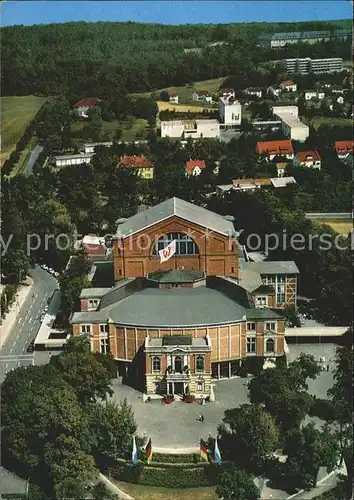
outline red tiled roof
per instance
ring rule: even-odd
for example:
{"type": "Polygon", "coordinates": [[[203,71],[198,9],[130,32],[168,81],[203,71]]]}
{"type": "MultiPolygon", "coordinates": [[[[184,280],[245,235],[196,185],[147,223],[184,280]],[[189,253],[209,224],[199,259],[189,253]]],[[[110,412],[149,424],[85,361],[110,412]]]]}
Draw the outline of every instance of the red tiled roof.
{"type": "Polygon", "coordinates": [[[263,90],[260,88],[248,87],[250,88],[245,89],[247,93],[248,92],[260,92],[263,90]]]}
{"type": "Polygon", "coordinates": [[[273,154],[280,155],[293,154],[293,149],[292,145],[291,140],[278,140],[280,141],[275,141],[257,142],[257,150],[259,154],[265,153],[265,154],[269,155],[273,154]]]}
{"type": "Polygon", "coordinates": [[[255,178],[251,178],[245,179],[247,178],[243,178],[241,179],[235,179],[232,181],[234,185],[255,185],[264,186],[271,185],[271,181],[270,178],[259,178],[253,179],[255,178]]]}
{"type": "Polygon", "coordinates": [[[312,161],[320,161],[321,159],[319,153],[316,151],[304,151],[302,152],[298,152],[296,155],[297,160],[301,162],[312,161]]]}
{"type": "Polygon", "coordinates": [[[209,96],[210,94],[209,92],[204,90],[199,90],[201,91],[197,91],[195,92],[199,95],[209,96]]]}
{"type": "Polygon", "coordinates": [[[95,107],[100,101],[100,99],[96,98],[84,98],[76,103],[75,105],[74,103],[74,108],[85,107],[95,107]]]}
{"type": "Polygon", "coordinates": [[[82,247],[87,254],[90,255],[105,255],[105,247],[104,245],[86,244],[82,244],[82,247]]]}
{"type": "Polygon", "coordinates": [[[200,169],[204,169],[205,167],[205,161],[203,160],[191,160],[186,162],[186,167],[189,172],[192,172],[195,167],[199,167],[200,169]]]}
{"type": "Polygon", "coordinates": [[[124,156],[120,158],[120,159],[117,166],[119,167],[144,168],[146,168],[153,167],[153,163],[145,157],[143,156],[124,156]]]}
{"type": "Polygon", "coordinates": [[[334,146],[337,153],[337,154],[342,153],[349,153],[353,151],[354,145],[354,140],[348,140],[344,141],[335,141],[334,146]]]}
{"type": "Polygon", "coordinates": [[[281,83],[285,86],[292,86],[296,84],[292,81],[290,80],[289,80],[285,81],[284,81],[281,83]]]}
{"type": "Polygon", "coordinates": [[[232,88],[221,88],[220,90],[220,94],[226,94],[233,93],[236,91],[232,88]]]}

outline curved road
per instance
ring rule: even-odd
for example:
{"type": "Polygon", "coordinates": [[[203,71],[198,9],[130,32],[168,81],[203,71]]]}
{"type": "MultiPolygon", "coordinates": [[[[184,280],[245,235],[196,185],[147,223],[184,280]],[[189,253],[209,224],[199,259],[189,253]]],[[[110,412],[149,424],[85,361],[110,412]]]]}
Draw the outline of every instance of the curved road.
{"type": "Polygon", "coordinates": [[[14,368],[21,366],[25,366],[39,362],[45,362],[49,359],[47,353],[40,352],[32,354],[27,353],[27,348],[29,344],[36,336],[40,326],[40,316],[46,304],[48,299],[58,287],[57,282],[50,274],[46,272],[36,265],[36,267],[30,270],[29,274],[33,279],[33,283],[31,292],[25,301],[17,315],[16,320],[3,346],[0,351],[0,382],[4,379],[7,372],[14,368]]]}

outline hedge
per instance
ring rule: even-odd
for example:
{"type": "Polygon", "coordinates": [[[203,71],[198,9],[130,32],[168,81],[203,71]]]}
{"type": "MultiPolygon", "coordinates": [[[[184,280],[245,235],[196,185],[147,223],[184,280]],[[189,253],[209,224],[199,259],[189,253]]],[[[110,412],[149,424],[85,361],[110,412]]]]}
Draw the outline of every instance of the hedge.
{"type": "Polygon", "coordinates": [[[185,464],[186,463],[197,463],[201,461],[201,459],[200,455],[196,453],[192,455],[190,454],[171,454],[155,453],[153,456],[153,462],[164,463],[168,463],[172,464],[181,463],[185,464]]]}
{"type": "Polygon", "coordinates": [[[136,466],[128,465],[119,466],[114,469],[109,471],[109,474],[112,478],[123,481],[147,486],[151,486],[171,488],[186,488],[216,485],[216,477],[217,465],[206,463],[201,467],[196,466],[187,468],[171,464],[171,467],[166,468],[162,467],[146,466],[140,463],[136,466]]]}

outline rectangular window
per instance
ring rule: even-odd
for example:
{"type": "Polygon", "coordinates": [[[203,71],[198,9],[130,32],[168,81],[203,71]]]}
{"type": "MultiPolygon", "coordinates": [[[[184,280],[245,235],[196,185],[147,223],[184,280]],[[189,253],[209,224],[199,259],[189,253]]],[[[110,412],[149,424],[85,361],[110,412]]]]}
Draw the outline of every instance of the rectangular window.
{"type": "Polygon", "coordinates": [[[97,308],[99,301],[98,299],[91,299],[87,302],[89,303],[89,307],[92,308],[97,308]]]}
{"type": "Polygon", "coordinates": [[[267,298],[266,296],[262,296],[260,297],[256,297],[256,305],[262,306],[266,306],[267,304],[267,298]]]}
{"type": "Polygon", "coordinates": [[[284,293],[280,293],[278,294],[277,295],[277,304],[280,304],[285,303],[285,295],[284,293]]]}
{"type": "Polygon", "coordinates": [[[276,332],[276,322],[266,322],[265,325],[265,330],[269,331],[276,332]]]}
{"type": "Polygon", "coordinates": [[[91,332],[91,325],[81,325],[81,333],[84,334],[90,334],[91,332]]]}
{"type": "Polygon", "coordinates": [[[246,346],[246,352],[249,353],[256,353],[256,337],[247,337],[246,346]]]}
{"type": "Polygon", "coordinates": [[[103,333],[109,333],[109,325],[107,324],[100,324],[100,331],[101,335],[103,333]]]}
{"type": "Polygon", "coordinates": [[[108,338],[100,338],[100,352],[103,354],[107,354],[109,351],[109,345],[108,338]]]}
{"type": "Polygon", "coordinates": [[[199,382],[197,384],[197,391],[199,392],[203,392],[204,386],[204,384],[199,382]]]}
{"type": "Polygon", "coordinates": [[[256,329],[256,323],[252,322],[247,322],[247,331],[255,331],[256,329]]]}

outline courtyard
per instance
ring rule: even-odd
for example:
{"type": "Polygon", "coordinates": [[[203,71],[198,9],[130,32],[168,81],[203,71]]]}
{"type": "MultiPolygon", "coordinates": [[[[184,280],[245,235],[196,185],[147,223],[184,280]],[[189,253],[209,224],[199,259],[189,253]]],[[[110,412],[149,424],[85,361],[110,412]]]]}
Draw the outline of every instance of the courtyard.
{"type": "MultiPolygon", "coordinates": [[[[120,379],[114,380],[112,386],[114,394],[111,398],[117,401],[127,398],[133,409],[138,427],[138,433],[152,439],[153,446],[159,448],[178,449],[185,448],[199,450],[199,444],[200,438],[207,438],[209,433],[214,437],[217,432],[217,426],[221,423],[225,410],[239,406],[248,402],[247,389],[247,379],[242,378],[213,380],[215,397],[215,402],[210,402],[202,406],[196,403],[185,403],[179,400],[167,405],[158,400],[144,402],[142,393],[122,384],[120,379]],[[197,421],[200,413],[204,416],[204,422],[197,421]]],[[[303,352],[313,355],[317,361],[323,356],[329,365],[329,371],[322,371],[316,380],[308,380],[309,392],[319,398],[326,398],[327,391],[333,384],[333,377],[331,372],[334,367],[335,344],[289,344],[288,361],[293,361],[303,352]]],[[[316,418],[310,418],[318,425],[322,422],[316,418]]]]}

